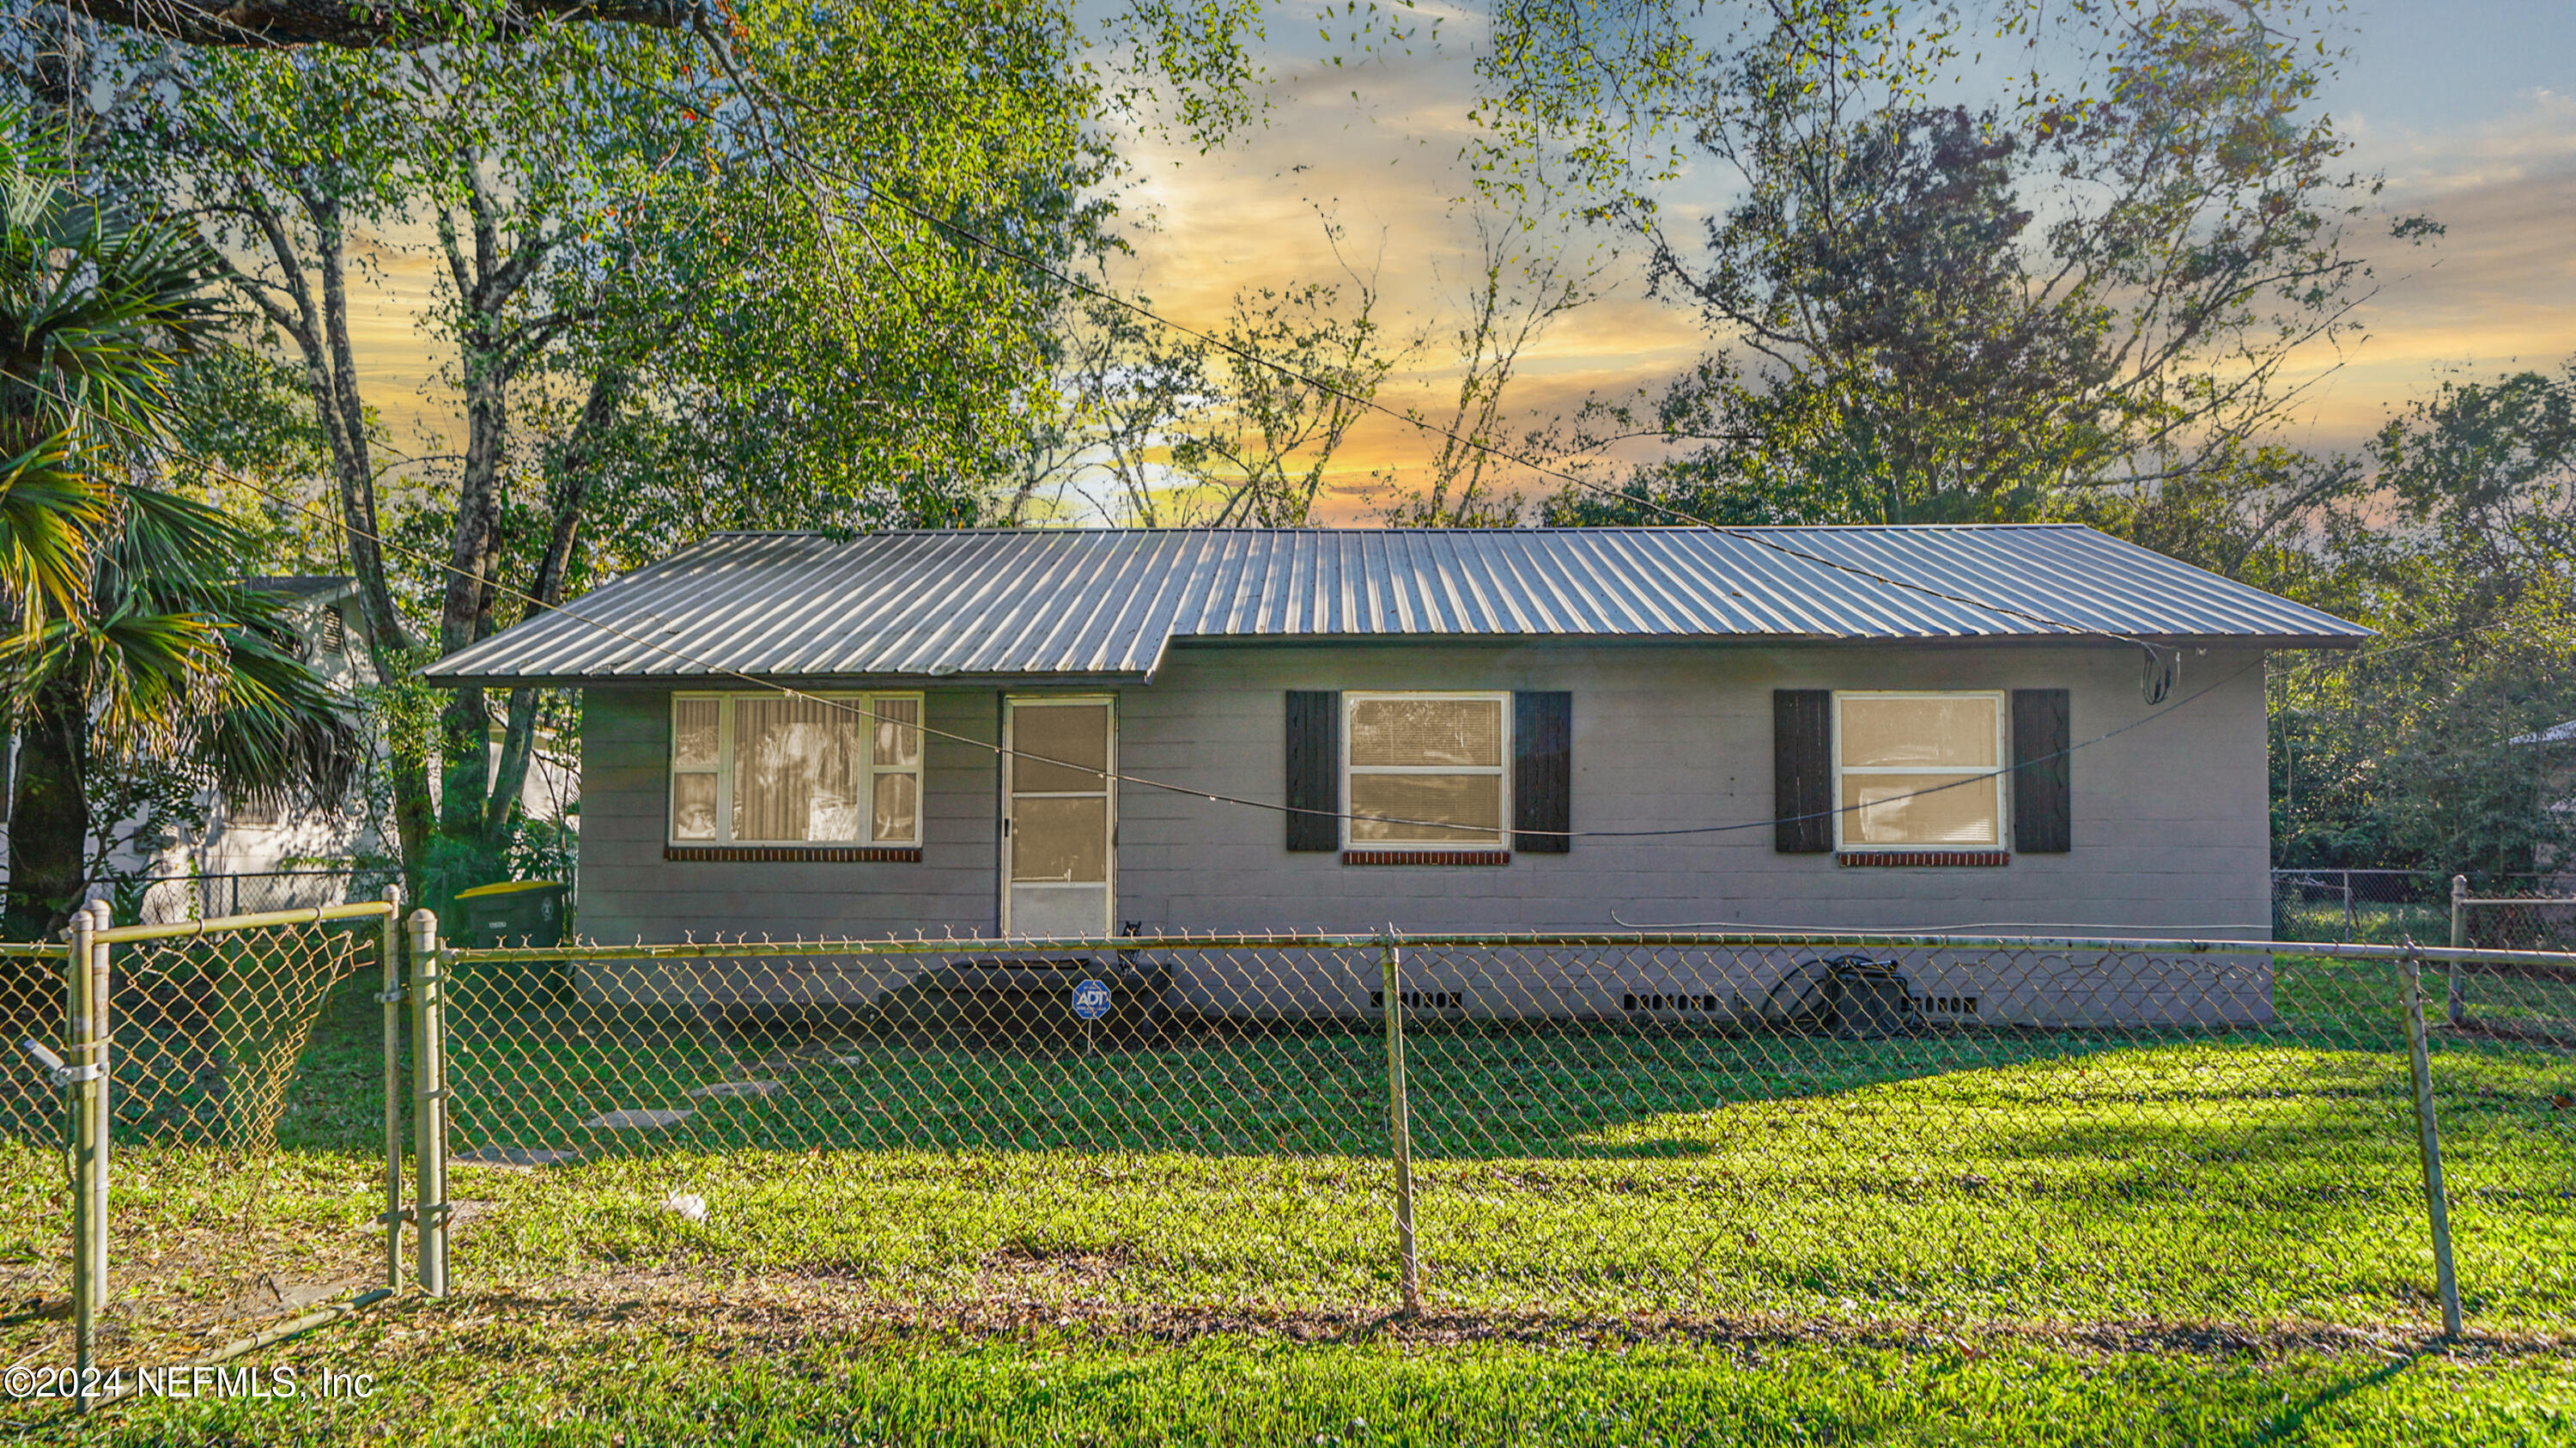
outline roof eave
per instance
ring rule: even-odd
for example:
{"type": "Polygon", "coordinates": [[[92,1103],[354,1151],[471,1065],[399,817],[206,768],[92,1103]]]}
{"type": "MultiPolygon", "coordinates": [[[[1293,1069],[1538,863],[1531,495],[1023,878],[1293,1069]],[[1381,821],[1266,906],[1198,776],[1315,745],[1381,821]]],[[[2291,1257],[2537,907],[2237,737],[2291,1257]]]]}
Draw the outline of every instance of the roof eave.
{"type": "Polygon", "coordinates": [[[432,687],[656,688],[719,691],[752,688],[786,688],[809,691],[965,687],[1057,687],[1150,682],[1144,671],[988,673],[775,674],[750,671],[743,673],[440,674],[424,668],[417,676],[432,687]]]}

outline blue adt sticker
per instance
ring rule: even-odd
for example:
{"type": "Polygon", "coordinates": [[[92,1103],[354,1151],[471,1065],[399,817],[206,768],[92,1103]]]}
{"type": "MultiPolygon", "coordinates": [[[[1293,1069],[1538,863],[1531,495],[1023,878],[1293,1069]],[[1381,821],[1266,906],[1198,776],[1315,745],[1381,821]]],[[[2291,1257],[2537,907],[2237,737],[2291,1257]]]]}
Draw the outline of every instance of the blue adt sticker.
{"type": "Polygon", "coordinates": [[[1095,979],[1086,979],[1078,985],[1072,997],[1072,1009],[1077,1016],[1086,1020],[1096,1020],[1104,1017],[1111,1011],[1112,995],[1110,989],[1105,983],[1095,979]]]}

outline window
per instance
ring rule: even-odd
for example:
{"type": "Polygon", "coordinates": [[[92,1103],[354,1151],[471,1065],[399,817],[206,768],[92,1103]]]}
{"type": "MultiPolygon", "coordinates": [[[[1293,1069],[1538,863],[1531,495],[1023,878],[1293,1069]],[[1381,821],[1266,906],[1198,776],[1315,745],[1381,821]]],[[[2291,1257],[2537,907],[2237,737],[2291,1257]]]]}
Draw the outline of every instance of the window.
{"type": "Polygon", "coordinates": [[[1508,783],[1510,694],[1346,694],[1345,764],[1348,847],[1355,849],[1404,849],[1430,845],[1504,847],[1508,783]]]}
{"type": "Polygon", "coordinates": [[[1849,692],[1835,694],[1835,821],[1842,850],[1954,845],[2003,849],[2002,693],[1849,692]]]}
{"type": "Polygon", "coordinates": [[[918,844],[921,792],[921,695],[863,694],[808,697],[777,695],[677,695],[673,702],[669,839],[676,844],[918,844]]]}
{"type": "Polygon", "coordinates": [[[256,796],[245,799],[226,799],[225,824],[232,828],[261,829],[275,828],[281,824],[283,811],[279,802],[276,798],[261,798],[256,796]]]}

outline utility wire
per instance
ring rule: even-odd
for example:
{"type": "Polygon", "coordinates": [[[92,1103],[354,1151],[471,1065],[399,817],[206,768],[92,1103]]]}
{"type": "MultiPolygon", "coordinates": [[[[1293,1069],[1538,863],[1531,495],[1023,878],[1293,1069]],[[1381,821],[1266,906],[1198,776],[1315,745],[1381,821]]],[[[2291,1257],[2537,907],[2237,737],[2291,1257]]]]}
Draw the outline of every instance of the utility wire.
{"type": "MultiPolygon", "coordinates": [[[[1042,257],[990,237],[891,193],[870,179],[824,163],[784,136],[773,136],[761,117],[765,89],[742,72],[719,35],[701,21],[693,29],[740,92],[753,118],[754,143],[777,153],[815,182],[829,180],[970,247],[990,253],[1094,299],[1114,305],[1156,325],[1352,405],[1383,415],[1487,456],[1606,497],[1644,507],[1683,524],[1709,529],[1790,557],[1894,587],[2068,633],[2093,636],[2137,646],[2162,670],[2145,688],[2149,705],[2161,704],[2175,681],[2180,650],[2173,646],[1899,578],[1863,566],[1801,549],[1766,535],[1772,530],[1717,523],[1641,495],[1635,496],[1388,405],[1213,334],[1166,318],[1142,303],[1094,285],[1042,257]]],[[[708,119],[740,134],[742,125],[711,112],[708,119]]],[[[821,202],[809,193],[806,198],[820,218],[821,202]]]]}
{"type": "MultiPolygon", "coordinates": [[[[1795,547],[1769,536],[1770,530],[1718,524],[1647,497],[1631,495],[1355,393],[1225,339],[1165,318],[1139,302],[1092,285],[1053,263],[926,210],[866,179],[821,163],[800,147],[771,137],[763,125],[757,139],[814,179],[828,178],[960,242],[1024,267],[1085,295],[1115,305],[1157,325],[1346,402],[1392,418],[1488,456],[1582,489],[1638,505],[1681,522],[1747,541],[1777,553],[1879,583],[2072,634],[2089,635],[2140,647],[2152,663],[2163,662],[2162,678],[2148,684],[2147,703],[2161,706],[2172,683],[2180,649],[2104,628],[2073,623],[2028,610],[1938,588],[1795,547]]],[[[921,733],[990,750],[998,757],[1024,758],[1214,803],[1361,822],[1450,829],[1451,823],[1293,808],[1055,760],[913,722],[921,733]]],[[[894,722],[875,712],[698,659],[658,640],[642,638],[492,579],[474,580],[540,609],[560,613],[631,644],[650,649],[709,673],[846,713],[864,714],[874,723],[894,722]]],[[[313,505],[202,459],[191,459],[243,485],[376,544],[463,577],[470,575],[450,562],[325,515],[313,505]]],[[[1617,838],[1664,837],[1758,829],[1856,811],[1855,805],[1805,815],[1736,824],[1663,830],[1542,832],[1552,837],[1617,838]]],[[[1871,802],[1876,806],[1964,787],[2065,756],[2128,731],[2157,716],[2150,716],[2042,758],[1871,802]]],[[[758,118],[757,88],[733,66],[719,38],[700,29],[701,38],[714,49],[758,118]]],[[[2187,704],[2258,665],[2260,660],[2178,702],[2187,704]]],[[[122,423],[114,425],[146,442],[153,441],[122,423]]],[[[27,386],[41,385],[1,372],[27,386]]]]}
{"type": "MultiPolygon", "coordinates": [[[[621,629],[561,604],[550,604],[502,581],[485,580],[488,586],[540,611],[558,613],[627,643],[652,650],[712,675],[872,721],[913,728],[925,735],[984,749],[998,757],[1028,760],[1216,804],[1228,804],[1278,813],[1326,817],[1343,821],[1455,830],[1455,823],[1302,808],[1236,796],[1061,760],[932,727],[925,722],[896,719],[827,695],[820,695],[699,658],[677,647],[621,629]]],[[[193,463],[327,524],[333,523],[386,549],[461,576],[470,576],[450,561],[332,517],[313,504],[208,459],[190,457],[193,463]]],[[[2185,697],[2170,708],[2045,756],[1872,802],[1872,807],[1960,788],[2061,758],[2164,717],[2262,664],[2259,659],[2185,697]]],[[[1863,806],[1849,805],[1836,809],[1742,823],[1654,830],[1538,831],[1549,838],[1651,838],[1739,832],[1857,812],[1863,806]]],[[[158,441],[130,424],[102,417],[98,420],[148,446],[158,441]]],[[[44,386],[0,367],[0,378],[44,391],[44,386]]],[[[68,406],[70,400],[57,390],[54,397],[68,406]]]]}
{"type": "Polygon", "coordinates": [[[944,234],[1036,272],[1095,299],[1113,304],[1161,327],[1353,405],[1369,409],[1488,456],[1585,490],[1647,508],[1677,521],[1741,539],[1782,554],[1883,584],[2069,633],[2095,636],[2140,647],[2153,657],[2179,652],[2168,646],[2101,627],[2070,622],[2020,608],[1895,577],[1863,566],[1797,548],[1766,535],[1771,529],[1721,524],[1546,464],[1338,386],[1215,335],[1168,319],[1139,302],[1095,286],[1042,258],[979,233],[889,193],[873,182],[816,162],[793,145],[779,145],[779,151],[814,177],[831,179],[944,234]]]}

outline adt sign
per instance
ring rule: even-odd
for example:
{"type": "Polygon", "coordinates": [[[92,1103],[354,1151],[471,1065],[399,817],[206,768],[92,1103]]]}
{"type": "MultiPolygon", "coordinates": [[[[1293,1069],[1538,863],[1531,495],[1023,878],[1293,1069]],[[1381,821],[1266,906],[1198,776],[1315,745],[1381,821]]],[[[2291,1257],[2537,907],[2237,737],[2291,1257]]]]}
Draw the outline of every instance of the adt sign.
{"type": "Polygon", "coordinates": [[[1072,1009],[1076,1016],[1087,1021],[1100,1019],[1109,1014],[1112,1007],[1112,992],[1105,983],[1095,979],[1087,979],[1079,983],[1072,996],[1072,1009]]]}

